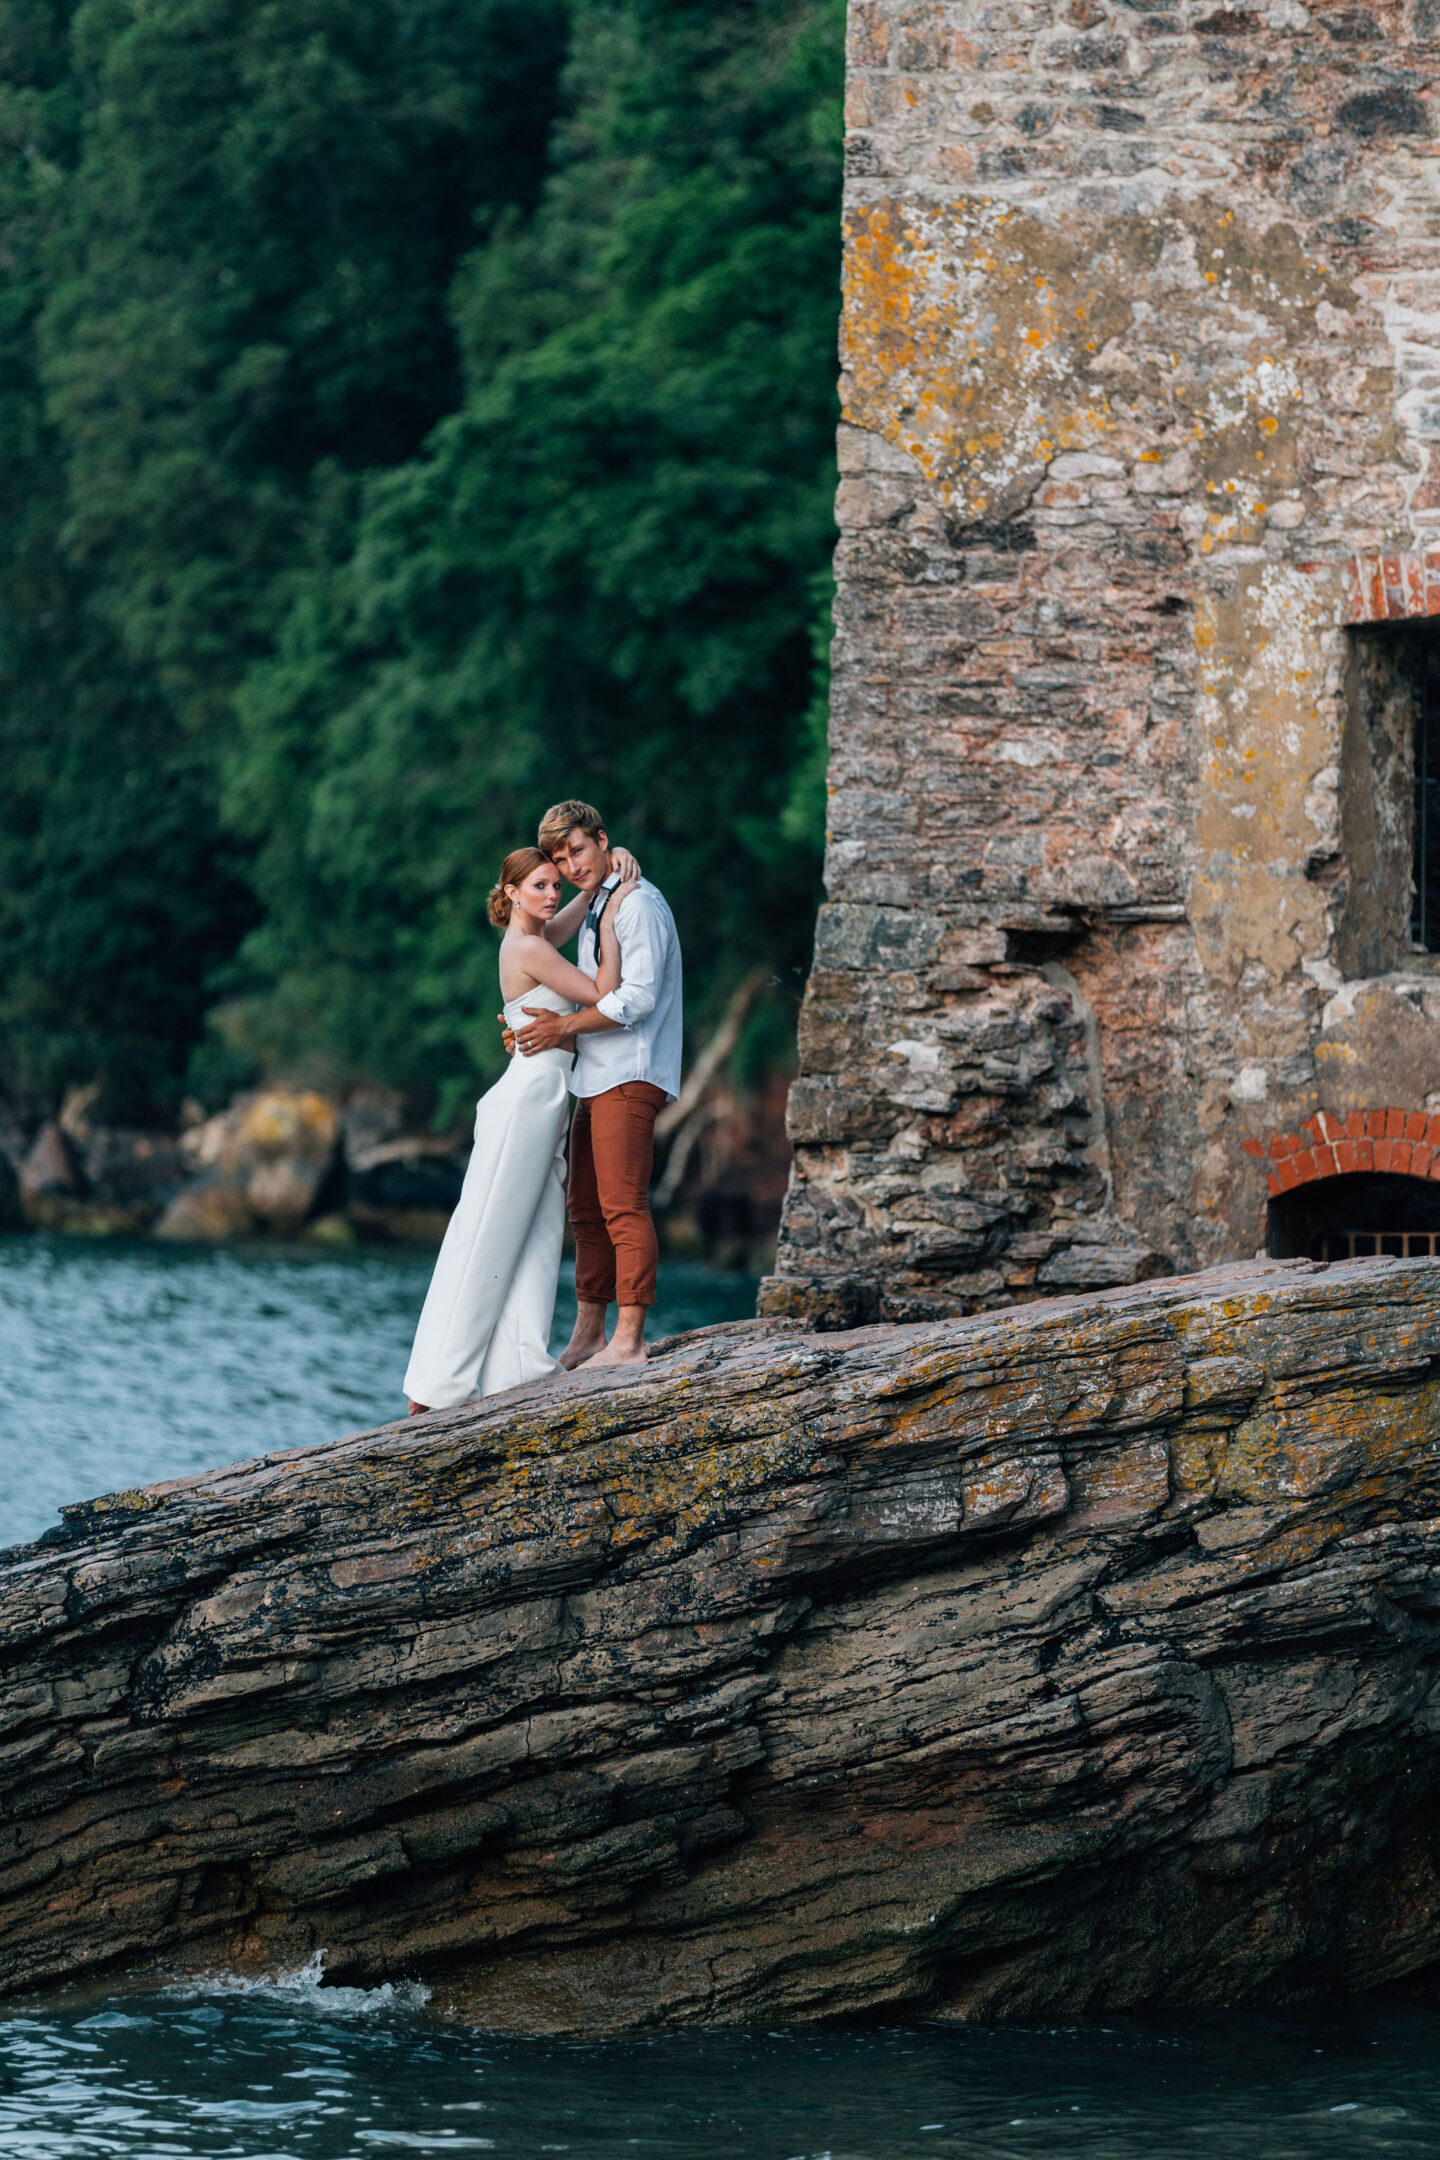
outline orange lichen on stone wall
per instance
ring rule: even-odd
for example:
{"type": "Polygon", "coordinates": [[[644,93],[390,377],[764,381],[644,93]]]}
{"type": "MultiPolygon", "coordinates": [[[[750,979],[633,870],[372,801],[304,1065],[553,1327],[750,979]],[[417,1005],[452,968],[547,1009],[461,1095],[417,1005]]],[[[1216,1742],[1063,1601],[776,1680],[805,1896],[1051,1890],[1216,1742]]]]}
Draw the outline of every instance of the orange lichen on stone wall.
{"type": "Polygon", "coordinates": [[[1103,388],[1085,381],[1079,362],[1099,344],[1115,311],[1097,280],[1077,298],[1074,251],[1037,223],[992,200],[974,198],[923,206],[889,201],[856,205],[846,225],[843,395],[846,418],[907,450],[943,502],[967,518],[1004,516],[1028,498],[1058,451],[1091,447],[1114,425],[1103,388]]]}
{"type": "MultiPolygon", "coordinates": [[[[1323,633],[1334,621],[1334,581],[1286,565],[1245,565],[1228,593],[1202,593],[1196,609],[1195,632],[1199,664],[1196,730],[1200,777],[1190,911],[1206,972],[1235,984],[1257,963],[1277,983],[1298,970],[1306,958],[1323,958],[1329,935],[1324,891],[1305,875],[1308,852],[1328,837],[1334,790],[1315,790],[1315,776],[1336,763],[1338,726],[1324,699],[1323,633]]],[[[1242,1047],[1247,1058],[1261,1055],[1276,1031],[1277,1015],[1269,1008],[1255,1012],[1242,1047]]],[[[1298,1014],[1289,1032],[1305,1025],[1298,1014]]]]}

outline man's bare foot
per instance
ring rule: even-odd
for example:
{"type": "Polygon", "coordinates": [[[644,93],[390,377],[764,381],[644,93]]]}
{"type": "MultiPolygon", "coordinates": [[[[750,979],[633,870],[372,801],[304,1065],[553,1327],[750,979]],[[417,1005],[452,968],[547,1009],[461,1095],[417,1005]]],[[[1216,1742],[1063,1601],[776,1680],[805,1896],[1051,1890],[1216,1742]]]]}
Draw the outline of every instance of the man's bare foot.
{"type": "Polygon", "coordinates": [[[603,1334],[592,1342],[572,1339],[557,1358],[558,1367],[566,1371],[572,1371],[582,1364],[590,1361],[598,1350],[605,1347],[606,1339],[603,1334]]]}
{"type": "Polygon", "coordinates": [[[580,1301],[571,1339],[559,1356],[557,1363],[568,1372],[591,1359],[606,1347],[605,1322],[607,1307],[580,1301]]]}
{"type": "Polygon", "coordinates": [[[644,1335],[646,1308],[642,1306],[620,1307],[615,1332],[609,1343],[585,1361],[585,1370],[591,1370],[597,1367],[639,1365],[646,1362],[644,1335]]]}
{"type": "Polygon", "coordinates": [[[408,1406],[408,1415],[413,1416],[423,1414],[428,1414],[429,1406],[410,1399],[408,1406]]]}

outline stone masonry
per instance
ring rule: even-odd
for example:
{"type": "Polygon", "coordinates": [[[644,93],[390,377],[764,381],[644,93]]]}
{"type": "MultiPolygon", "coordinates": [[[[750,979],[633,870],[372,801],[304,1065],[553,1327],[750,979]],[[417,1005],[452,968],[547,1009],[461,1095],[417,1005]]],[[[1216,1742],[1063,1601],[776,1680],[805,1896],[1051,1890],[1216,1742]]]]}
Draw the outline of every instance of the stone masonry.
{"type": "Polygon", "coordinates": [[[776,1266],[761,1307],[842,1326],[870,1318],[920,1319],[1253,1255],[1290,1156],[1440,1111],[1440,959],[1411,949],[1410,870],[1416,659],[1440,600],[1440,101],[1440,5],[1214,7],[1209,0],[859,0],[850,10],[841,473],[827,879],[788,1118],[796,1157],[776,1266]]]}

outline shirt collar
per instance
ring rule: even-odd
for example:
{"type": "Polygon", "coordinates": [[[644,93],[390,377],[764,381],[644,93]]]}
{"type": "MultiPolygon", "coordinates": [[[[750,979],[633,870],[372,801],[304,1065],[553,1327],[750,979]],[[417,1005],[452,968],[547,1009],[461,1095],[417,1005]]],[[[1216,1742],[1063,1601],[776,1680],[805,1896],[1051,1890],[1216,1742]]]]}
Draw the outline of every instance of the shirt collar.
{"type": "Polygon", "coordinates": [[[606,879],[602,885],[589,895],[584,920],[582,927],[593,935],[598,935],[598,923],[597,908],[604,894],[614,892],[620,880],[618,871],[606,879]]]}

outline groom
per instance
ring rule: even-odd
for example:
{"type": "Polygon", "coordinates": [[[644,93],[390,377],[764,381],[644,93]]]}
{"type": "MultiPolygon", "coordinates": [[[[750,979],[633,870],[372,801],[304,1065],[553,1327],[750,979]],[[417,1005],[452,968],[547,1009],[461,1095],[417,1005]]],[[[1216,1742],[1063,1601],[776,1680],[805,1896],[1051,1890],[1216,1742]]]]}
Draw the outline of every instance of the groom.
{"type": "MultiPolygon", "coordinates": [[[[565,1367],[643,1364],[645,1312],[655,1303],[658,1247],[648,1204],[657,1111],[679,1093],[682,1049],[682,973],[680,947],[671,911],[657,888],[644,878],[621,903],[616,922],[622,965],[621,985],[592,1008],[565,1015],[525,1005],[531,1023],[516,1034],[524,1055],[573,1044],[577,1053],[569,1088],[579,1098],[571,1129],[567,1205],[575,1236],[577,1313],[574,1333],[558,1362],[565,1367]],[[604,1325],[611,1300],[620,1307],[614,1333],[607,1344],[604,1325]]],[[[549,809],[539,825],[538,846],[590,901],[578,942],[577,965],[592,981],[598,972],[598,927],[620,875],[613,865],[606,829],[593,806],[573,799],[549,809]]]]}

